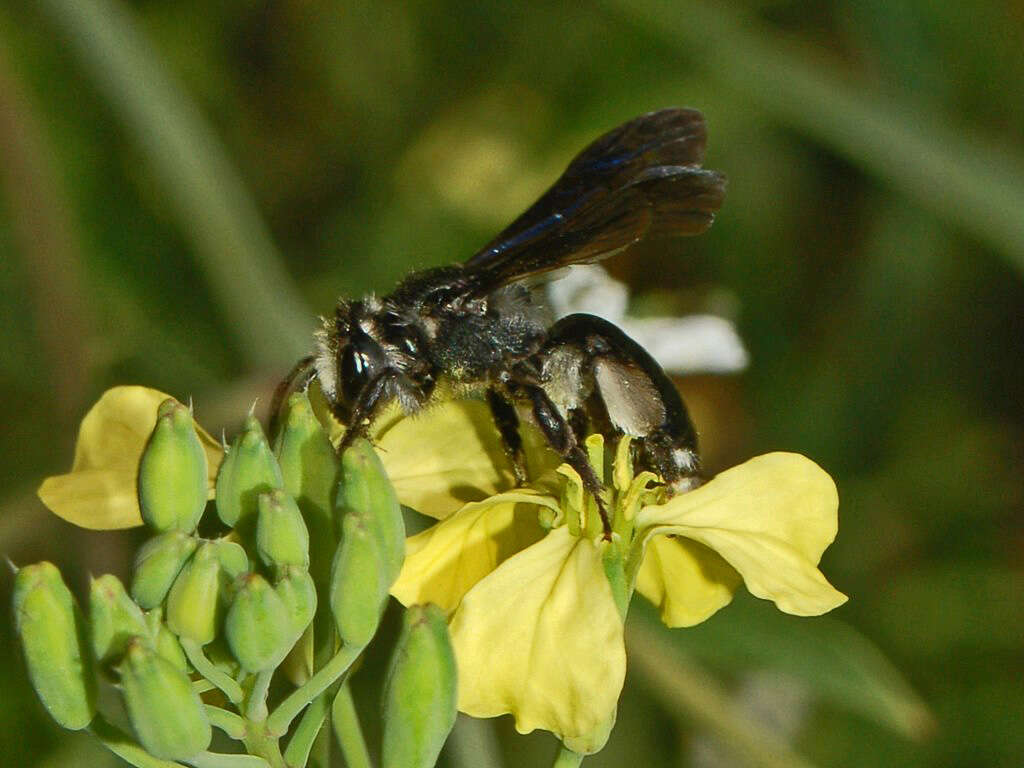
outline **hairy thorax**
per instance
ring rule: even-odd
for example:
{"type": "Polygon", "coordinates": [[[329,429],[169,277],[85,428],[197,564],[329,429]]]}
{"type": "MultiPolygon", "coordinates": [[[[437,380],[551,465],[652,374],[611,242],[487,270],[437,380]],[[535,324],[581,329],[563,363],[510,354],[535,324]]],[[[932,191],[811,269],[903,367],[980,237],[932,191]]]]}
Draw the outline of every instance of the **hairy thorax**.
{"type": "Polygon", "coordinates": [[[432,360],[442,375],[456,383],[489,381],[514,363],[533,354],[543,339],[544,327],[519,314],[501,314],[489,310],[485,315],[459,315],[443,318],[438,325],[436,339],[430,348],[432,360]]]}

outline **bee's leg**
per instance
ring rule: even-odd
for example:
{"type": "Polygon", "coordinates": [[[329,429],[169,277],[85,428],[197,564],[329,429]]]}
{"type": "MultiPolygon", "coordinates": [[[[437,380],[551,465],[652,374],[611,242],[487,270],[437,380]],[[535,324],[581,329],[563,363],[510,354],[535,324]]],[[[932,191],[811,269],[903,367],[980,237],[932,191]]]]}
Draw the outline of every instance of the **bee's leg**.
{"type": "Polygon", "coordinates": [[[314,356],[308,356],[299,361],[287,376],[276,388],[271,401],[269,416],[269,433],[272,438],[277,434],[280,424],[282,406],[293,391],[304,388],[315,375],[315,360],[314,356]]]}
{"type": "MultiPolygon", "coordinates": [[[[551,328],[542,356],[552,359],[574,361],[572,367],[553,367],[553,375],[564,379],[585,381],[592,386],[604,407],[608,420],[614,429],[636,438],[639,457],[643,463],[660,474],[673,491],[682,492],[700,484],[700,463],[696,432],[681,397],[672,382],[649,353],[614,325],[596,316],[577,314],[564,317],[551,328]]],[[[558,380],[545,385],[559,387],[558,380]]]]}
{"type": "Polygon", "coordinates": [[[513,404],[495,388],[491,387],[487,391],[487,401],[496,425],[501,436],[504,449],[510,461],[518,485],[525,485],[527,481],[526,463],[522,445],[522,439],[519,429],[519,420],[513,404]]]}
{"type": "Polygon", "coordinates": [[[389,367],[371,380],[361,391],[351,411],[343,411],[339,404],[332,404],[332,410],[340,422],[348,424],[338,448],[339,455],[358,437],[367,437],[373,419],[380,407],[389,402],[402,376],[401,372],[389,367]]]}
{"type": "Polygon", "coordinates": [[[551,447],[561,455],[580,476],[587,491],[594,499],[601,517],[605,539],[611,539],[611,524],[601,495],[602,489],[600,481],[586,454],[577,440],[572,428],[546,393],[539,385],[525,384],[519,388],[533,403],[533,415],[551,447]]]}
{"type": "Polygon", "coordinates": [[[590,429],[591,421],[584,407],[578,407],[569,410],[567,420],[576,438],[577,442],[583,442],[590,429]]]}

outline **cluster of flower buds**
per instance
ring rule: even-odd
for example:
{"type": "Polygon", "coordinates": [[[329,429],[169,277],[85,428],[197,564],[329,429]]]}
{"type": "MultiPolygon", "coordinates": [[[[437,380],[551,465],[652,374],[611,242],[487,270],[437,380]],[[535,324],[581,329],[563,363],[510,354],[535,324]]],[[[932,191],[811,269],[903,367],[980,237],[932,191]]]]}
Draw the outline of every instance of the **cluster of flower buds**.
{"type": "MultiPolygon", "coordinates": [[[[84,729],[97,720],[97,684],[115,687],[139,748],[161,760],[193,761],[210,747],[213,725],[223,729],[272,766],[301,766],[310,751],[290,744],[283,757],[276,743],[303,709],[337,683],[375,636],[390,590],[403,566],[405,533],[402,509],[377,454],[366,440],[358,440],[339,458],[303,392],[291,396],[282,427],[272,446],[252,413],[222,459],[216,475],[214,505],[219,521],[202,517],[210,499],[207,459],[189,409],[170,398],[160,405],[155,426],[139,460],[138,499],[142,518],[154,535],[139,548],[128,589],[115,575],[104,575],[91,581],[87,618],[81,615],[58,570],[49,562],[26,566],[17,571],[14,603],[16,622],[34,687],[53,718],[66,729],[84,729]],[[270,679],[278,669],[291,686],[276,710],[267,704],[270,679]]],[[[409,608],[384,690],[383,762],[387,766],[432,767],[454,722],[456,701],[455,666],[445,618],[435,607],[409,608]]],[[[99,737],[118,715],[99,712],[99,737]]],[[[297,727],[292,739],[311,738],[317,729],[297,727]]]]}

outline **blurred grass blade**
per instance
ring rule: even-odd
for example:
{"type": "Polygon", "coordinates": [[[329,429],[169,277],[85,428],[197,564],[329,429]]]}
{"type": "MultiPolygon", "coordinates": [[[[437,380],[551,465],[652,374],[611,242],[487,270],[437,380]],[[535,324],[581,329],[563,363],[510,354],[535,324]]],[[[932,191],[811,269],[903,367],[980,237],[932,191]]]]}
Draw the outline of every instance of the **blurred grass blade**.
{"type": "Polygon", "coordinates": [[[826,146],[868,173],[901,191],[948,221],[956,224],[999,252],[1021,273],[1024,267],[1024,158],[1007,149],[1000,151],[967,132],[943,128],[951,123],[950,116],[906,105],[915,101],[909,93],[903,102],[866,94],[829,70],[828,64],[791,49],[776,35],[743,19],[723,4],[672,0],[604,0],[605,4],[642,25],[653,35],[669,39],[693,62],[778,119],[826,146]]]}
{"type": "MultiPolygon", "coordinates": [[[[675,647],[687,655],[730,672],[752,669],[769,669],[782,672],[806,684],[816,697],[859,714],[909,737],[922,738],[934,728],[933,717],[924,703],[896,669],[871,642],[847,624],[829,617],[818,617],[812,621],[786,616],[752,598],[738,595],[733,604],[706,623],[672,635],[675,647]]],[[[638,605],[634,606],[636,617],[651,626],[658,621],[652,609],[638,605]]]]}
{"type": "Polygon", "coordinates": [[[631,670],[639,674],[652,695],[674,715],[706,729],[744,765],[760,768],[812,768],[812,764],[795,753],[772,732],[746,715],[717,680],[702,669],[691,663],[686,655],[671,641],[674,636],[682,633],[668,631],[646,619],[639,621],[631,621],[627,629],[627,646],[629,650],[631,670]]]}
{"type": "Polygon", "coordinates": [[[184,234],[194,242],[199,261],[226,318],[236,332],[238,342],[252,364],[276,366],[293,361],[308,351],[310,331],[307,312],[281,262],[254,204],[238,174],[198,109],[172,78],[159,57],[118,4],[104,0],[41,0],[40,6],[68,40],[76,57],[139,143],[168,193],[184,234]]]}
{"type": "Polygon", "coordinates": [[[16,307],[5,301],[7,312],[32,311],[39,343],[37,363],[28,366],[11,352],[4,353],[0,368],[6,381],[29,387],[40,381],[40,371],[56,396],[52,399],[62,419],[70,420],[80,407],[89,373],[89,362],[79,341],[92,335],[92,317],[83,295],[80,236],[71,213],[65,190],[53,166],[53,150],[50,138],[43,130],[34,104],[27,99],[6,58],[7,36],[0,36],[0,142],[4,158],[0,166],[0,198],[6,206],[12,243],[21,255],[29,282],[25,303],[16,307]]]}

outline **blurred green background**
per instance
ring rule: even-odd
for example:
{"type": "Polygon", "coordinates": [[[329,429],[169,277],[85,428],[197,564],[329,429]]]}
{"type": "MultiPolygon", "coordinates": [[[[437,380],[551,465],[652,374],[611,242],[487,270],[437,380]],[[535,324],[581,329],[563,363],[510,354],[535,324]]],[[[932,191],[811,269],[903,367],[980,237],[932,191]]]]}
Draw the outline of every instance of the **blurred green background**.
{"type": "MultiPolygon", "coordinates": [[[[707,165],[730,176],[727,204],[711,232],[695,240],[645,243],[611,260],[610,271],[633,286],[638,312],[716,311],[735,318],[753,360],[743,375],[681,379],[713,470],[774,448],[808,453],[833,474],[841,491],[840,534],[821,567],[852,600],[825,620],[794,619],[746,596],[697,629],[661,633],[639,606],[631,617],[630,670],[617,728],[606,750],[584,765],[1018,766],[1024,764],[1024,482],[1024,98],[1024,5],[1008,0],[958,2],[854,0],[713,3],[607,0],[592,4],[391,0],[336,2],[3,0],[0,14],[0,552],[16,562],[57,561],[80,591],[89,572],[125,573],[138,533],[100,534],[76,530],[48,514],[33,494],[42,477],[68,468],[78,419],[108,385],[140,382],[195,401],[201,423],[231,433],[253,398],[263,398],[308,345],[316,315],[330,311],[337,295],[386,290],[410,269],[462,260],[540,193],[587,140],[640,112],[675,104],[703,109],[711,126],[707,165]]],[[[5,765],[116,765],[85,736],[62,733],[32,695],[6,621],[1,629],[0,754],[5,765]]],[[[503,720],[460,723],[441,763],[452,768],[542,765],[554,754],[550,735],[517,736],[503,720]]],[[[370,659],[355,682],[372,741],[381,659],[370,659]]],[[[4,568],[0,598],[8,603],[11,578],[4,568]]]]}

